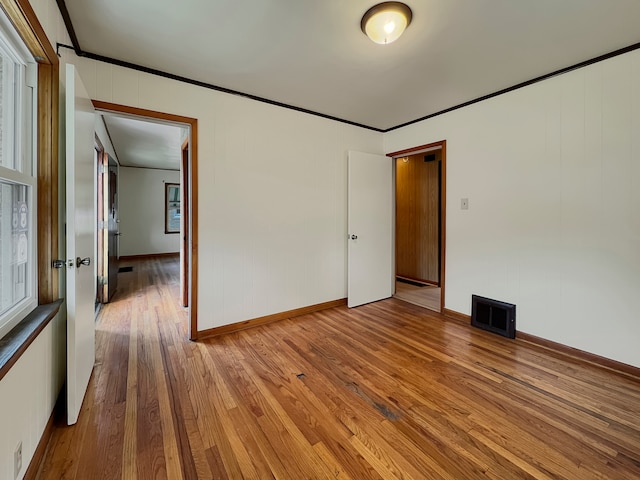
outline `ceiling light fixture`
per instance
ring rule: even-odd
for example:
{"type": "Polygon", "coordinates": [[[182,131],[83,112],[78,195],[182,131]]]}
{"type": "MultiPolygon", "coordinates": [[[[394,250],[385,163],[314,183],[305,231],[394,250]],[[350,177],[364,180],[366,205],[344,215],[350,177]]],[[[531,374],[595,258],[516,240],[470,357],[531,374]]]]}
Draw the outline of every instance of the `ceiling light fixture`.
{"type": "Polygon", "coordinates": [[[370,8],[363,16],[361,22],[361,30],[374,42],[380,44],[388,44],[393,42],[399,38],[412,21],[412,11],[406,4],[399,2],[391,1],[378,4],[370,8]]]}

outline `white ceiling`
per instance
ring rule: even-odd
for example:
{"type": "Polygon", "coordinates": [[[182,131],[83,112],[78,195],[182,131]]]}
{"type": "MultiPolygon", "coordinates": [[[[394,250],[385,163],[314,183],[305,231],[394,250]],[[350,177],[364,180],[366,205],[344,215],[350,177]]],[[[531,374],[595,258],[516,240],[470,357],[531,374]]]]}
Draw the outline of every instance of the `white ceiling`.
{"type": "Polygon", "coordinates": [[[387,46],[374,44],[360,31],[360,18],[377,0],[269,0],[249,1],[227,0],[65,0],[82,50],[257,96],[384,130],[639,42],[640,0],[404,0],[413,9],[413,22],[399,41],[387,46]]]}
{"type": "Polygon", "coordinates": [[[170,170],[179,170],[182,152],[182,143],[187,134],[186,129],[176,126],[159,123],[106,113],[101,113],[120,165],[127,167],[152,168],[170,170]]]}

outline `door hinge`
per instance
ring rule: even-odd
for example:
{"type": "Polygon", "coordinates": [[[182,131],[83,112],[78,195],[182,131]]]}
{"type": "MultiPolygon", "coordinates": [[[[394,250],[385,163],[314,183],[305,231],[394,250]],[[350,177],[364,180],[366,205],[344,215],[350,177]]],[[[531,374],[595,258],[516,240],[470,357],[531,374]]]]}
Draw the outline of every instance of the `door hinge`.
{"type": "Polygon", "coordinates": [[[100,285],[103,286],[107,284],[107,278],[104,276],[99,276],[98,279],[100,285]]]}
{"type": "Polygon", "coordinates": [[[104,174],[108,173],[108,166],[104,164],[100,164],[102,165],[99,165],[99,172],[100,174],[104,174]]]}
{"type": "Polygon", "coordinates": [[[105,222],[104,220],[100,220],[99,222],[98,220],[98,229],[101,230],[106,228],[105,222]]]}
{"type": "Polygon", "coordinates": [[[38,69],[37,63],[28,63],[26,66],[26,75],[25,82],[26,86],[33,88],[37,87],[38,69]]]}

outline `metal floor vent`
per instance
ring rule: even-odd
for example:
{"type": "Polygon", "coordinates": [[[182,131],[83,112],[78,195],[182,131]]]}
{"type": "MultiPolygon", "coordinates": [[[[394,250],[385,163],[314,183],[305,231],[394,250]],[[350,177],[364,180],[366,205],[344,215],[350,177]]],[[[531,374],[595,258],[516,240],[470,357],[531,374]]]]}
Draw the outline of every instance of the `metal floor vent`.
{"type": "Polygon", "coordinates": [[[476,295],[472,295],[472,308],[471,325],[509,338],[515,338],[515,327],[516,305],[483,297],[476,295]]]}

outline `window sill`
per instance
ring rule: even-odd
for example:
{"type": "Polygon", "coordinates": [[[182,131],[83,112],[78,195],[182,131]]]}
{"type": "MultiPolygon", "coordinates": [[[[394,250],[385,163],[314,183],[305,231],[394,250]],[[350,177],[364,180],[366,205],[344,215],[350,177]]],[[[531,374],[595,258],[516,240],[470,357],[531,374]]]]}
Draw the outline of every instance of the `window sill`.
{"type": "Polygon", "coordinates": [[[63,300],[60,299],[52,303],[37,306],[29,315],[19,323],[5,336],[0,341],[0,381],[42,331],[55,316],[59,310],[63,300]]]}

